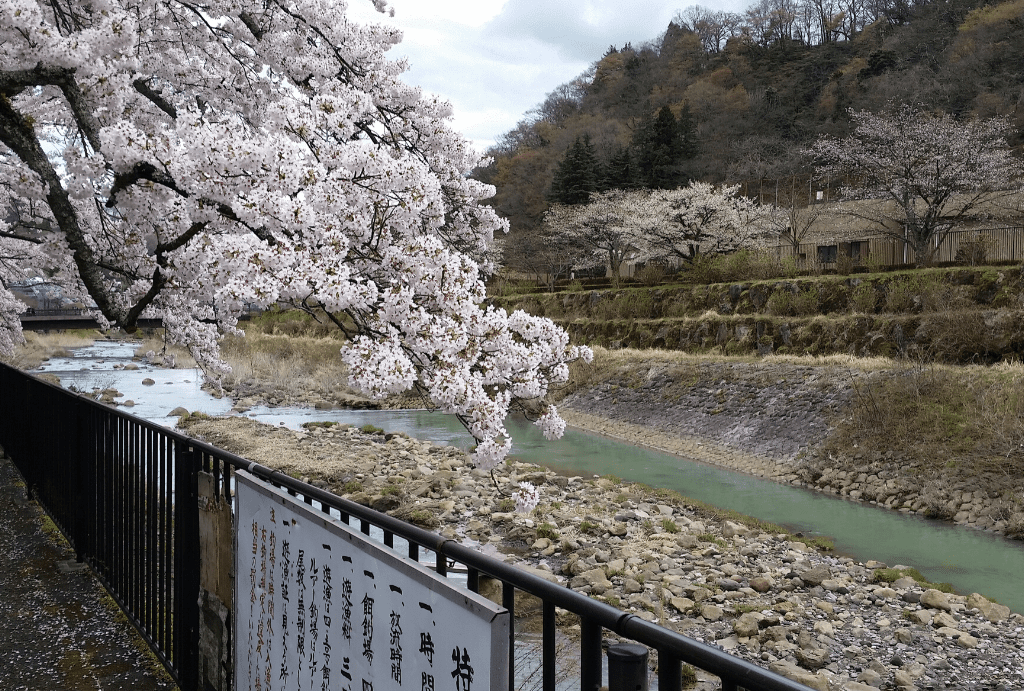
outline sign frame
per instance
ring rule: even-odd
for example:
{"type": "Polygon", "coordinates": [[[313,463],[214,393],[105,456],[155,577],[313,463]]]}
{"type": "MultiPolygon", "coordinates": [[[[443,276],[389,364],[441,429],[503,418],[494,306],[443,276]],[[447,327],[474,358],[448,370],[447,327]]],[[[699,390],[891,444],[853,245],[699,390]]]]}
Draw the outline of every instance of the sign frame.
{"type": "MultiPolygon", "coordinates": [[[[294,648],[289,659],[288,637],[304,651],[308,634],[314,656],[320,633],[318,623],[325,624],[322,642],[328,659],[323,666],[344,660],[347,680],[337,675],[328,682],[328,673],[322,681],[328,688],[364,691],[378,683],[378,689],[422,689],[417,675],[424,662],[414,657],[416,641],[412,630],[407,637],[401,627],[432,617],[432,631],[441,643],[435,655],[432,641],[429,667],[438,672],[437,691],[508,690],[509,610],[465,588],[455,585],[435,572],[241,469],[235,473],[234,679],[236,688],[246,684],[262,691],[317,691],[322,688],[316,662],[310,656],[309,684],[301,683],[303,655],[299,654],[294,684],[290,673],[280,675],[270,655],[278,654],[270,634],[278,635],[273,623],[279,622],[274,603],[283,586],[284,604],[278,629],[283,628],[281,672],[298,653],[294,648]],[[385,661],[374,663],[371,649],[368,661],[333,655],[327,637],[338,630],[331,617],[320,617],[314,609],[318,574],[328,579],[321,583],[321,607],[328,612],[342,611],[336,596],[342,584],[339,576],[331,589],[328,569],[321,569],[328,559],[336,574],[355,574],[344,581],[349,592],[354,584],[365,583],[373,588],[370,601],[370,641],[365,640],[366,620],[363,619],[364,642],[372,641],[377,626],[377,640],[385,644],[379,654],[385,661]],[[308,564],[298,550],[297,570],[302,569],[296,582],[285,563],[291,564],[288,539],[316,552],[308,564]],[[394,683],[394,662],[391,663],[391,679],[380,677],[387,664],[388,608],[393,606],[390,619],[391,660],[395,659],[395,640],[398,640],[398,684],[394,683]],[[289,588],[301,587],[294,630],[288,631],[289,588]],[[303,609],[306,584],[304,578],[308,566],[314,582],[307,613],[303,609]],[[460,646],[457,637],[454,653],[446,654],[452,637],[461,631],[470,641],[463,640],[461,660],[455,658],[460,646]],[[410,679],[402,679],[403,641],[412,660],[410,679]],[[267,582],[266,527],[270,524],[270,579],[267,582]],[[265,673],[260,671],[259,655],[266,653],[265,673]],[[253,679],[253,643],[257,651],[256,675],[253,679]],[[396,619],[395,601],[401,600],[402,614],[396,619]],[[383,598],[383,604],[374,612],[374,600],[383,598]],[[283,575],[275,593],[275,577],[283,575]],[[258,617],[258,637],[252,619],[258,617]],[[449,677],[446,665],[456,667],[449,677]],[[470,660],[483,674],[473,671],[470,660]]],[[[347,610],[354,610],[347,640],[351,650],[359,633],[359,618],[365,615],[358,602],[358,593],[349,600],[347,610]]]]}

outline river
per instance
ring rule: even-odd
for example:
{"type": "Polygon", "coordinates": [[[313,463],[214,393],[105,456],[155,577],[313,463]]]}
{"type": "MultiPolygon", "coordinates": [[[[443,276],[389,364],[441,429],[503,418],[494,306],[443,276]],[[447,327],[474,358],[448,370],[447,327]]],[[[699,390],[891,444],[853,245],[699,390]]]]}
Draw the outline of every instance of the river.
{"type": "MultiPolygon", "coordinates": [[[[834,540],[837,551],[861,561],[872,559],[915,567],[931,580],[947,582],[963,593],[980,592],[1024,613],[1024,590],[1018,586],[1024,569],[1024,544],[992,534],[780,484],[569,428],[562,440],[547,442],[533,425],[518,417],[507,422],[517,457],[566,473],[585,476],[613,474],[621,478],[675,490],[686,496],[808,533],[826,535],[834,540]]],[[[114,387],[137,404],[126,412],[169,426],[177,420],[166,415],[177,406],[214,415],[229,414],[232,403],[226,399],[217,399],[200,389],[202,374],[193,369],[163,370],[138,362],[138,371],[118,368],[132,362],[134,345],[99,341],[94,346],[78,349],[69,358],[53,358],[38,370],[59,376],[64,386],[85,390],[114,387]],[[150,386],[141,384],[147,376],[156,382],[150,386]]],[[[437,442],[467,447],[473,442],[453,417],[419,410],[383,411],[324,410],[256,407],[244,415],[269,424],[296,427],[307,421],[334,421],[361,426],[367,424],[437,442]]]]}

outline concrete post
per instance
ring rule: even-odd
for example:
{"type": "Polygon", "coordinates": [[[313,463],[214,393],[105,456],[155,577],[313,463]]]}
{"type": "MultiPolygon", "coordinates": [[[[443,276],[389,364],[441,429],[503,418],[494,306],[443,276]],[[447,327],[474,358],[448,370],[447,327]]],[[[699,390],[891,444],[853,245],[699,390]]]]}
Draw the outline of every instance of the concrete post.
{"type": "Polygon", "coordinates": [[[229,501],[217,496],[213,474],[201,471],[198,475],[200,555],[200,592],[199,597],[200,615],[199,687],[203,691],[232,691],[233,652],[231,639],[234,574],[232,510],[229,501]]]}

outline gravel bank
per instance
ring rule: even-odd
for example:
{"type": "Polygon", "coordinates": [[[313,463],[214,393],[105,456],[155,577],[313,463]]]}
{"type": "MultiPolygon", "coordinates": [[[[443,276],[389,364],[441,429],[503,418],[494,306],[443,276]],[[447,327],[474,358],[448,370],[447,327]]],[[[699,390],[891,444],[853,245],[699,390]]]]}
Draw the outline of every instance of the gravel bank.
{"type": "MultiPolygon", "coordinates": [[[[743,657],[823,691],[870,691],[874,689],[1015,689],[1024,685],[1024,617],[976,594],[966,597],[939,592],[877,562],[861,563],[820,553],[786,535],[755,532],[739,523],[714,521],[669,494],[602,479],[567,478],[518,461],[500,468],[498,482],[532,481],[541,489],[541,505],[530,516],[511,513],[487,474],[470,469],[462,452],[397,435],[369,434],[339,425],[296,432],[236,418],[212,420],[185,418],[182,426],[190,434],[368,505],[474,545],[503,559],[743,657]]],[[[699,677],[696,689],[718,688],[714,681],[699,677]]]]}

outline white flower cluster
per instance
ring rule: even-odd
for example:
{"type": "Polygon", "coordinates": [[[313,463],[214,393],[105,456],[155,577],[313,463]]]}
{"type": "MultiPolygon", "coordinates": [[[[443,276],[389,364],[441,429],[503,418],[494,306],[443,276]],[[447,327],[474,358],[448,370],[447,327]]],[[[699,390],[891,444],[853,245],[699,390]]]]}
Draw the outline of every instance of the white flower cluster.
{"type": "MultiPolygon", "coordinates": [[[[591,356],[589,349],[570,346],[566,333],[548,320],[486,307],[481,272],[495,234],[508,228],[482,200],[494,189],[464,176],[480,158],[450,127],[451,106],[400,81],[406,64],[387,60],[385,52],[401,39],[396,29],[348,21],[342,0],[210,0],[199,7],[150,0],[0,0],[0,92],[6,96],[0,115],[0,197],[8,219],[0,229],[0,286],[23,275],[47,275],[71,297],[94,303],[103,322],[131,328],[141,316],[162,317],[170,341],[185,344],[213,379],[226,370],[218,355],[218,338],[237,331],[238,317],[249,307],[288,304],[322,312],[350,334],[341,351],[355,387],[377,398],[416,387],[440,409],[457,414],[478,441],[475,459],[481,467],[494,467],[511,448],[502,420],[520,400],[541,397],[569,375],[566,363],[591,356]]],[[[18,335],[17,305],[0,289],[0,350],[9,351],[18,335]]],[[[561,432],[560,420],[553,409],[541,419],[548,436],[561,432]]],[[[371,0],[381,12],[387,2],[371,0]]]]}
{"type": "Polygon", "coordinates": [[[532,510],[538,505],[540,498],[539,492],[533,484],[525,482],[521,482],[518,489],[514,493],[516,504],[516,511],[522,513],[527,513],[532,510]]]}

